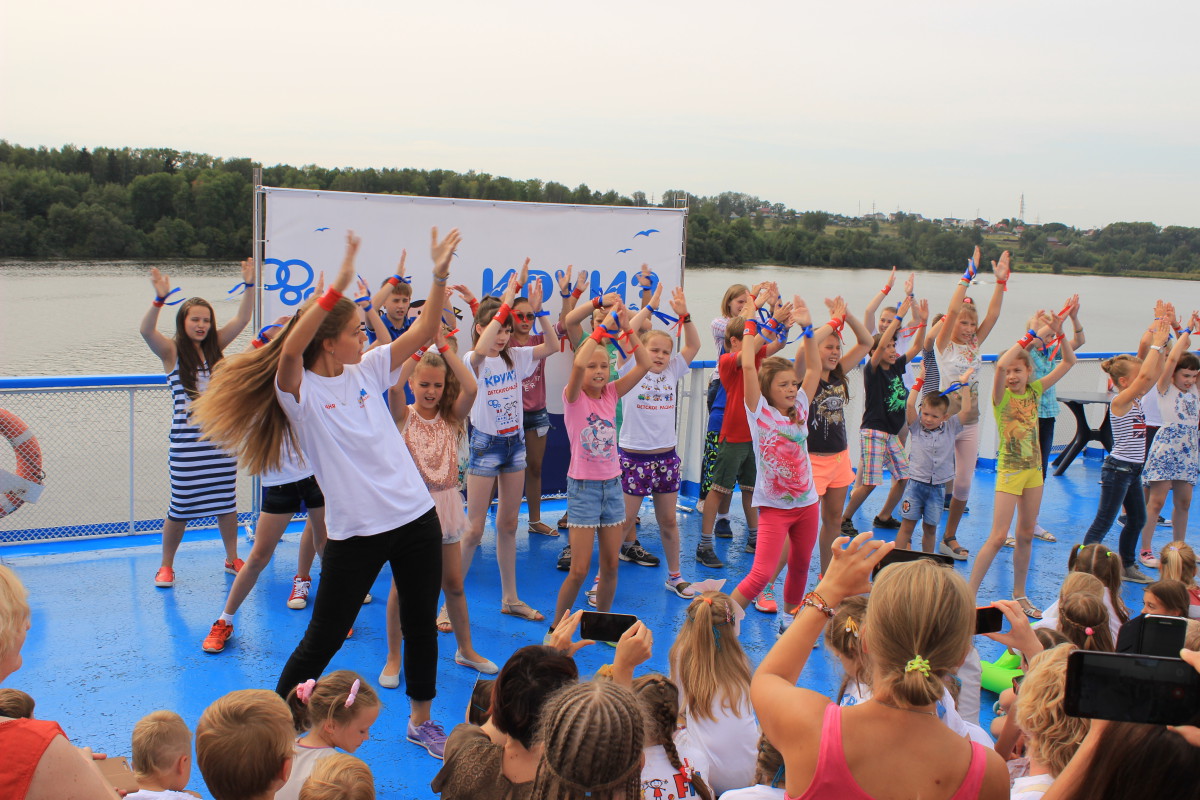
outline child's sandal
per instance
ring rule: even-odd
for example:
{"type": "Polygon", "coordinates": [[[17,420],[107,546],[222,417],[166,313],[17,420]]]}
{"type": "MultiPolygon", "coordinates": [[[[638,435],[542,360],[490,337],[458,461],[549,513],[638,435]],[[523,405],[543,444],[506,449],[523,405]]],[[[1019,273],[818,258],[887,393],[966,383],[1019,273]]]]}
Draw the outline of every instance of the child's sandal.
{"type": "Polygon", "coordinates": [[[502,603],[501,613],[514,616],[531,621],[541,621],[545,619],[543,615],[523,601],[518,601],[511,603],[502,603]]]}
{"type": "Polygon", "coordinates": [[[952,537],[944,538],[938,548],[940,553],[956,560],[963,561],[967,560],[969,555],[969,550],[963,547],[958,543],[956,537],[952,537]]]}
{"type": "Polygon", "coordinates": [[[1042,611],[1036,608],[1024,595],[1020,597],[1014,597],[1014,600],[1020,604],[1022,610],[1026,616],[1032,619],[1039,620],[1043,618],[1042,611]]]}

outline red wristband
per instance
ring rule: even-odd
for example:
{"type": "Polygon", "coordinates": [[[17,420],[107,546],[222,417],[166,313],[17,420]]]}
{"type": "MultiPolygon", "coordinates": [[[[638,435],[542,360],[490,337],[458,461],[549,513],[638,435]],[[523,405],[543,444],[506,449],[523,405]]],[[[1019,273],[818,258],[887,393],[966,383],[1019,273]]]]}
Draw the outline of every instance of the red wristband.
{"type": "Polygon", "coordinates": [[[998,286],[1000,286],[1004,292],[1007,292],[1007,285],[1008,281],[1006,280],[1002,281],[998,280],[996,282],[998,286]]]}
{"type": "Polygon", "coordinates": [[[583,290],[577,287],[571,292],[571,296],[576,300],[580,298],[583,294],[583,290]]]}
{"type": "Polygon", "coordinates": [[[477,315],[479,307],[479,302],[476,298],[469,301],[469,306],[473,315],[477,315]]]}
{"type": "Polygon", "coordinates": [[[328,287],[317,303],[318,306],[327,312],[332,312],[338,301],[342,299],[343,295],[333,287],[328,287]]]}
{"type": "Polygon", "coordinates": [[[914,381],[912,389],[919,391],[923,387],[924,383],[924,378],[919,378],[914,381]]]}
{"type": "Polygon", "coordinates": [[[386,283],[387,283],[394,287],[398,285],[401,281],[400,275],[394,275],[387,279],[386,283]]]}
{"type": "Polygon", "coordinates": [[[891,290],[892,290],[892,286],[886,285],[880,290],[885,296],[889,295],[891,290]]]}
{"type": "Polygon", "coordinates": [[[416,350],[411,357],[413,361],[419,362],[422,360],[425,350],[421,349],[416,350]]]}
{"type": "Polygon", "coordinates": [[[157,299],[151,302],[154,307],[161,308],[164,306],[164,302],[160,300],[157,299]]]}
{"type": "Polygon", "coordinates": [[[493,318],[494,320],[499,322],[502,326],[507,321],[511,312],[511,307],[507,304],[502,304],[493,318]]]}
{"type": "Polygon", "coordinates": [[[595,298],[593,298],[592,303],[593,308],[598,310],[598,309],[602,308],[602,300],[603,300],[602,296],[598,296],[595,298]]]}
{"type": "Polygon", "coordinates": [[[743,336],[755,336],[758,332],[758,324],[753,320],[746,320],[743,331],[743,336]]]}
{"type": "Polygon", "coordinates": [[[437,347],[439,353],[444,353],[451,349],[449,344],[445,344],[437,347]]]}

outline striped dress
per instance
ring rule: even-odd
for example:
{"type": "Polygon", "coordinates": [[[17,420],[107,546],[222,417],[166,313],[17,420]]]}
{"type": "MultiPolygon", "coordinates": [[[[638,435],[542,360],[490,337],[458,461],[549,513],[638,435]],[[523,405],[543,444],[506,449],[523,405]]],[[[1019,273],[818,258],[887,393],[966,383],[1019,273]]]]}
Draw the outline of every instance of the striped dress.
{"type": "MultiPolygon", "coordinates": [[[[171,496],[168,518],[184,520],[236,512],[236,482],[237,468],[235,460],[209,442],[201,441],[199,428],[190,422],[190,400],[181,380],[177,363],[167,377],[173,400],[173,416],[169,439],[169,464],[171,484],[171,496]]],[[[203,368],[196,375],[196,389],[201,393],[208,385],[209,371],[203,368]]]]}

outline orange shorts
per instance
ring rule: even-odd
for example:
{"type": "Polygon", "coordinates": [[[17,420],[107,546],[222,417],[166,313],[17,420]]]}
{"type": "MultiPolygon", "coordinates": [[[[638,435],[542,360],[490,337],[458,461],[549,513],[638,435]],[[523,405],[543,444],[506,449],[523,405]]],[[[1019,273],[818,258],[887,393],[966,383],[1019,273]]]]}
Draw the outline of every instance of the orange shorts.
{"type": "Polygon", "coordinates": [[[849,486],[855,482],[855,474],[852,468],[850,455],[848,450],[834,454],[809,454],[814,484],[818,495],[823,496],[830,487],[835,489],[849,486]]]}

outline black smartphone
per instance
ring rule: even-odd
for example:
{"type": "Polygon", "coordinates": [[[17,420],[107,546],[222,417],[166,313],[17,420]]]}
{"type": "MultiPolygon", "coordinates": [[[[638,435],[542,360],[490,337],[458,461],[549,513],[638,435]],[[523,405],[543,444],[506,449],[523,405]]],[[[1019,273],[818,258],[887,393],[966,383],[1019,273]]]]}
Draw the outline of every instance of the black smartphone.
{"type": "Polygon", "coordinates": [[[1120,627],[1116,648],[1117,652],[1167,657],[1177,657],[1185,642],[1187,626],[1187,620],[1183,618],[1157,615],[1138,615],[1120,627]]]}
{"type": "Polygon", "coordinates": [[[633,615],[603,612],[585,611],[581,614],[580,627],[580,638],[608,642],[617,642],[624,633],[638,621],[637,617],[633,615]]]}
{"type": "Polygon", "coordinates": [[[894,549],[885,555],[874,568],[872,574],[872,579],[884,568],[891,564],[918,560],[923,558],[932,560],[941,565],[953,567],[955,563],[954,559],[939,553],[930,553],[926,552],[900,549],[894,549]]]}
{"type": "Polygon", "coordinates": [[[988,606],[986,607],[979,607],[976,609],[975,630],[975,635],[1000,632],[1003,627],[1004,616],[1002,610],[999,608],[988,606]]]}
{"type": "Polygon", "coordinates": [[[1076,650],[1068,656],[1065,701],[1066,713],[1076,717],[1162,725],[1177,725],[1192,722],[1200,713],[1200,674],[1181,659],[1133,654],[1081,651],[1076,650]]]}

